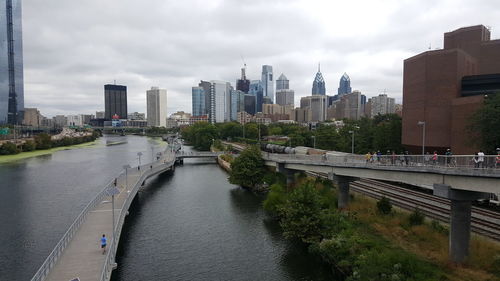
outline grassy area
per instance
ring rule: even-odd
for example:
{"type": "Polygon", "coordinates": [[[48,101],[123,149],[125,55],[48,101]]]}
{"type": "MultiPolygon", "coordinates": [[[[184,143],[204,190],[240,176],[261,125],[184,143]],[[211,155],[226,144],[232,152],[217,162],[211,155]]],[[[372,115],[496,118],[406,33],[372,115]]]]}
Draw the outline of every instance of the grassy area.
{"type": "Polygon", "coordinates": [[[98,144],[98,140],[94,140],[96,141],[91,142],[74,145],[58,147],[44,150],[38,150],[27,152],[22,152],[18,154],[10,155],[0,155],[0,164],[9,162],[16,161],[28,158],[33,157],[44,155],[51,154],[58,151],[89,147],[94,146],[98,144]]]}
{"type": "Polygon", "coordinates": [[[448,253],[449,244],[447,227],[428,221],[422,225],[413,226],[409,226],[408,222],[409,212],[399,209],[395,210],[389,215],[382,215],[377,212],[376,200],[362,195],[357,194],[350,203],[349,210],[352,213],[363,223],[370,226],[375,232],[399,247],[413,253],[422,258],[428,260],[444,269],[450,280],[464,281],[469,280],[487,281],[500,280],[500,244],[488,239],[473,235],[471,241],[470,256],[466,265],[460,266],[455,266],[449,262],[448,253]],[[498,260],[495,262],[495,255],[498,260]],[[497,272],[499,275],[495,276],[497,272]]]}

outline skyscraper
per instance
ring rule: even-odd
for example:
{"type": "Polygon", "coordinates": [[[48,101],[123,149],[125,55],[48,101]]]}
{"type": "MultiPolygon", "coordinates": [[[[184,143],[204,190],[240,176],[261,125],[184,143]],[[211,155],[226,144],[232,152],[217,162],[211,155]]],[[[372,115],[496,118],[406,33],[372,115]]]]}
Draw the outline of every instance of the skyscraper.
{"type": "Polygon", "coordinates": [[[261,79],[263,91],[263,96],[265,97],[269,97],[273,103],[274,101],[274,86],[273,73],[272,66],[268,65],[263,65],[262,68],[262,79],[261,79]]]}
{"type": "Polygon", "coordinates": [[[6,0],[4,4],[0,5],[0,124],[17,124],[23,122],[24,98],[23,71],[22,36],[22,17],[21,0],[6,0]]]}
{"type": "Polygon", "coordinates": [[[210,87],[211,95],[211,99],[212,107],[211,105],[210,123],[221,123],[230,120],[230,108],[231,104],[230,97],[230,92],[231,88],[232,88],[228,82],[221,81],[217,81],[213,80],[211,83],[211,89],[210,87]]]}
{"type": "Polygon", "coordinates": [[[300,109],[304,109],[308,108],[309,109],[311,113],[310,120],[307,120],[307,122],[321,122],[326,120],[327,106],[327,96],[321,95],[312,95],[314,96],[310,96],[302,97],[300,103],[300,109]]]}
{"type": "Polygon", "coordinates": [[[150,91],[149,89],[146,94],[147,96],[147,120],[148,126],[161,127],[166,127],[167,111],[167,91],[164,89],[160,89],[157,87],[152,87],[150,91]]]}
{"type": "Polygon", "coordinates": [[[283,74],[282,73],[276,82],[276,91],[282,90],[289,89],[289,81],[285,75],[283,74]]]}
{"type": "Polygon", "coordinates": [[[349,76],[345,73],[344,73],[340,80],[339,84],[338,93],[339,96],[343,96],[342,95],[351,93],[352,91],[350,84],[350,80],[349,76]]]}
{"type": "Polygon", "coordinates": [[[286,89],[276,90],[276,104],[283,105],[294,105],[294,90],[286,89]]]}
{"type": "Polygon", "coordinates": [[[325,81],[324,80],[322,75],[320,71],[320,67],[318,64],[318,71],[313,82],[312,91],[312,95],[326,95],[325,81]]]}
{"type": "Polygon", "coordinates": [[[244,98],[245,94],[243,91],[239,90],[231,90],[231,104],[230,115],[231,121],[237,121],[237,113],[242,111],[246,111],[244,109],[244,98]]]}
{"type": "Polygon", "coordinates": [[[204,115],[205,115],[209,116],[211,113],[212,104],[211,93],[211,84],[210,82],[201,80],[199,84],[197,85],[202,88],[203,88],[205,96],[205,111],[204,115]]]}
{"type": "Polygon", "coordinates": [[[201,87],[192,87],[192,115],[195,116],[199,116],[206,115],[205,96],[205,92],[203,88],[201,87]]]}
{"type": "Polygon", "coordinates": [[[118,115],[119,119],[126,119],[128,115],[127,112],[127,87],[122,85],[117,85],[107,84],[104,85],[105,107],[105,119],[111,120],[114,115],[118,115]]]}
{"type": "Polygon", "coordinates": [[[248,93],[250,84],[250,79],[249,81],[246,77],[245,70],[246,72],[246,64],[245,67],[241,69],[241,79],[238,79],[236,83],[236,90],[239,90],[245,93],[248,93]]]}

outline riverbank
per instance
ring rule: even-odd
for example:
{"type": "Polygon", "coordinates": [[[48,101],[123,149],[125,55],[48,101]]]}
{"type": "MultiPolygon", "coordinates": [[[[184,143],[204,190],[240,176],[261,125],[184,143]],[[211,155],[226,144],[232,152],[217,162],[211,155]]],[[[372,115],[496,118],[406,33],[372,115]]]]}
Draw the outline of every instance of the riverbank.
{"type": "Polygon", "coordinates": [[[100,142],[96,140],[94,141],[80,144],[68,146],[64,146],[47,149],[42,150],[38,150],[26,152],[22,152],[17,154],[9,155],[0,155],[0,164],[16,161],[28,158],[34,157],[51,154],[58,151],[66,150],[77,149],[95,146],[100,142]]]}

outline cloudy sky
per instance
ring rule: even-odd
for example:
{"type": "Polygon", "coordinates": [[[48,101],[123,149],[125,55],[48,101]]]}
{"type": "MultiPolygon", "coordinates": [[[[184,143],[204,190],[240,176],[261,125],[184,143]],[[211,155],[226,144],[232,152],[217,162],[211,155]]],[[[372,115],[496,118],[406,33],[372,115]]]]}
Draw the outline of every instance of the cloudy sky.
{"type": "Polygon", "coordinates": [[[44,115],[90,113],[104,109],[103,84],[114,82],[128,86],[128,111],[145,112],[145,91],[154,85],[168,90],[168,114],[178,110],[191,111],[191,88],[201,80],[226,80],[234,85],[244,61],[247,65],[247,78],[256,80],[260,78],[262,64],[273,65],[276,78],[283,72],[290,81],[290,87],[296,91],[296,105],[301,96],[309,95],[319,61],[326,82],[327,94],[336,94],[340,76],[346,71],[351,78],[351,86],[369,97],[380,94],[384,89],[400,102],[402,98],[402,84],[403,60],[431,48],[443,48],[443,33],[465,26],[481,24],[491,27],[493,39],[500,38],[500,5],[497,0],[383,0],[379,1],[285,0],[89,0],[79,1],[57,0],[23,0],[23,18],[25,97],[26,107],[38,107],[44,115]]]}

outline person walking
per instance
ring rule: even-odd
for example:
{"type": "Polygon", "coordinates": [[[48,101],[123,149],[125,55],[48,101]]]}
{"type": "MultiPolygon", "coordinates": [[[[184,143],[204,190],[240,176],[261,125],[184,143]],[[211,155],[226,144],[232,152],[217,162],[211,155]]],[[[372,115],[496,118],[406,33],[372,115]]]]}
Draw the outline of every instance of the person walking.
{"type": "Polygon", "coordinates": [[[450,148],[448,148],[445,154],[446,156],[446,165],[449,166],[450,166],[451,161],[452,153],[450,148]]]}
{"type": "Polygon", "coordinates": [[[477,152],[478,158],[478,168],[484,168],[484,156],[485,156],[484,152],[481,151],[483,150],[479,150],[478,154],[477,152]]]}
{"type": "Polygon", "coordinates": [[[495,159],[495,168],[500,168],[500,148],[498,148],[496,149],[497,155],[495,159]]]}
{"type": "Polygon", "coordinates": [[[101,244],[102,252],[102,254],[105,254],[106,250],[107,243],[107,239],[105,235],[106,234],[103,234],[100,240],[101,244]]]}
{"type": "Polygon", "coordinates": [[[433,165],[436,165],[437,164],[438,156],[437,151],[434,151],[432,158],[433,165]]]}
{"type": "Polygon", "coordinates": [[[367,163],[369,163],[372,156],[370,152],[368,151],[365,155],[366,164],[367,163]]]}
{"type": "Polygon", "coordinates": [[[391,159],[391,164],[394,166],[396,163],[396,157],[397,157],[395,152],[393,149],[391,159]]]}

